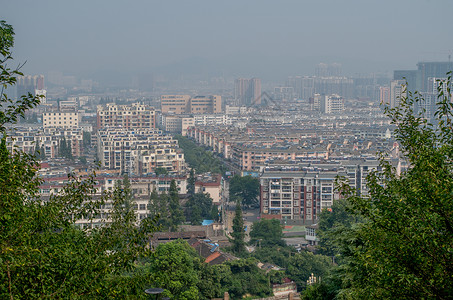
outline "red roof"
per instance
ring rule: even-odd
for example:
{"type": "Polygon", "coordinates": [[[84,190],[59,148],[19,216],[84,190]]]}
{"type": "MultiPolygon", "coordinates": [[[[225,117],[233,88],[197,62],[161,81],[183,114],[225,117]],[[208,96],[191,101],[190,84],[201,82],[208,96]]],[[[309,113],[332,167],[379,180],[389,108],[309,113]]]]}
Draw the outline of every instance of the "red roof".
{"type": "Polygon", "coordinates": [[[51,166],[47,163],[43,162],[44,163],[40,163],[40,167],[41,169],[48,168],[51,166]]]}

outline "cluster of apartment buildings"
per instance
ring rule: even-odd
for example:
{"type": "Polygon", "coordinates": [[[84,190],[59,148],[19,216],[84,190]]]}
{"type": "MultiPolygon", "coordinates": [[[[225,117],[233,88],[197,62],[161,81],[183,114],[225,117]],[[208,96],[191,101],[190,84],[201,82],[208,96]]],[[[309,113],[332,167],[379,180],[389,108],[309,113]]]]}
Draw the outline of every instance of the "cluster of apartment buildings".
{"type": "MultiPolygon", "coordinates": [[[[168,193],[172,179],[176,182],[179,194],[187,194],[187,188],[188,180],[186,174],[162,175],[149,174],[129,177],[130,187],[134,196],[134,210],[137,216],[137,220],[141,220],[147,217],[149,213],[149,198],[152,191],[155,190],[159,193],[168,193]]],[[[85,168],[77,166],[66,166],[64,167],[57,163],[41,163],[40,175],[44,180],[39,189],[41,196],[45,199],[54,195],[60,195],[64,193],[64,188],[69,181],[67,174],[72,173],[78,176],[85,177],[90,172],[85,168]]],[[[195,191],[209,194],[215,205],[220,205],[224,184],[220,175],[205,174],[196,177],[195,186],[195,191]]],[[[118,170],[98,170],[94,189],[93,200],[99,199],[108,192],[112,192],[116,186],[122,182],[124,178],[118,170]]],[[[112,206],[111,201],[107,201],[101,207],[98,215],[79,219],[75,223],[83,228],[91,228],[99,226],[106,222],[109,222],[110,213],[112,206]]]]}
{"type": "Polygon", "coordinates": [[[97,131],[97,149],[98,158],[103,168],[118,170],[122,173],[134,174],[141,175],[155,172],[156,168],[162,168],[171,174],[180,174],[185,173],[186,167],[184,157],[184,153],[179,149],[177,140],[157,129],[144,129],[146,128],[129,129],[121,127],[106,127],[97,131]]]}
{"type": "Polygon", "coordinates": [[[294,124],[281,124],[273,123],[272,128],[265,123],[248,124],[246,128],[240,128],[229,126],[203,126],[189,128],[186,135],[196,142],[207,147],[231,163],[232,167],[242,171],[259,171],[265,167],[273,164],[284,163],[296,164],[302,162],[352,156],[363,156],[374,157],[377,151],[393,149],[394,145],[391,139],[390,126],[387,122],[380,125],[373,122],[357,119],[335,121],[313,120],[302,125],[298,123],[294,124]]]}
{"type": "MultiPolygon", "coordinates": [[[[371,170],[380,171],[381,167],[377,159],[369,158],[365,159],[355,158],[350,159],[323,161],[320,162],[301,164],[294,166],[275,166],[267,168],[260,174],[260,193],[261,215],[264,218],[275,218],[283,220],[296,220],[308,224],[316,221],[322,209],[326,209],[331,207],[334,201],[343,197],[337,187],[337,183],[338,178],[344,178],[352,188],[354,188],[358,194],[365,197],[368,195],[368,191],[366,178],[371,170]]],[[[395,159],[392,162],[399,171],[404,170],[407,166],[401,165],[401,160],[395,159]]]]}
{"type": "MultiPolygon", "coordinates": [[[[359,111],[351,113],[320,117],[306,113],[294,111],[287,107],[276,107],[273,112],[269,109],[255,111],[250,115],[245,127],[231,126],[195,126],[187,129],[187,136],[199,144],[209,148],[227,161],[230,167],[243,174],[257,177],[260,181],[260,196],[261,218],[276,218],[283,221],[307,224],[315,223],[322,209],[330,207],[341,195],[336,189],[335,181],[338,176],[344,176],[362,197],[367,195],[366,178],[371,170],[381,170],[375,154],[382,150],[391,154],[389,158],[399,173],[407,167],[400,156],[398,144],[392,138],[392,128],[387,118],[380,113],[369,116],[371,109],[365,114],[359,111]],[[272,113],[284,116],[281,120],[273,117],[272,113]]],[[[322,101],[320,96],[317,106],[321,105],[322,101]]]]}
{"type": "Polygon", "coordinates": [[[42,155],[49,159],[57,158],[60,154],[60,146],[62,141],[65,140],[70,146],[73,158],[82,156],[84,150],[83,141],[83,129],[79,128],[56,128],[52,127],[43,129],[39,127],[26,127],[22,126],[16,128],[15,132],[11,134],[7,137],[7,146],[10,151],[19,150],[28,153],[35,153],[35,150],[43,151],[42,155]]]}

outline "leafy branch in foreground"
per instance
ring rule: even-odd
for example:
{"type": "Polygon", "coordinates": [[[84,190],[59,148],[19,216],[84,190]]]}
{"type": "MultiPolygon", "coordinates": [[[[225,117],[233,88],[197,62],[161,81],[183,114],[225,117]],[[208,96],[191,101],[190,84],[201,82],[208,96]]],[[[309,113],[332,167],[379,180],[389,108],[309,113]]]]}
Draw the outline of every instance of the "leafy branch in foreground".
{"type": "MultiPolygon", "coordinates": [[[[117,277],[133,269],[138,258],[149,255],[147,244],[149,236],[155,229],[156,218],[146,218],[138,225],[135,213],[122,214],[124,201],[131,194],[127,187],[113,192],[113,196],[109,194],[97,195],[95,175],[83,179],[69,175],[68,183],[59,194],[43,200],[39,195],[40,180],[37,173],[38,163],[34,156],[20,151],[10,152],[6,144],[7,138],[7,126],[16,122],[26,111],[39,103],[39,98],[29,94],[16,100],[8,98],[6,91],[16,83],[16,76],[21,74],[18,68],[11,70],[6,63],[12,59],[10,49],[13,45],[14,33],[10,25],[0,20],[0,82],[1,86],[0,111],[0,299],[69,298],[73,299],[86,298],[95,299],[126,298],[130,296],[123,286],[118,285],[117,277]],[[110,224],[90,229],[80,229],[75,222],[82,218],[93,224],[107,202],[113,202],[115,208],[110,215],[110,224]]],[[[126,277],[122,282],[127,285],[139,285],[145,279],[134,273],[126,277]]],[[[134,295],[140,298],[140,294],[134,295]]]]}
{"type": "MultiPolygon", "coordinates": [[[[382,171],[371,172],[367,179],[367,185],[370,190],[369,197],[364,198],[357,196],[350,188],[347,197],[349,211],[362,217],[365,222],[355,224],[337,235],[335,243],[343,262],[340,269],[343,285],[337,297],[360,299],[418,298],[433,299],[450,299],[453,294],[453,233],[453,140],[452,119],[453,105],[451,101],[451,77],[448,73],[448,79],[441,83],[447,86],[447,94],[440,89],[434,123],[429,123],[422,114],[415,113],[414,106],[423,99],[419,93],[408,93],[408,98],[402,98],[400,107],[392,109],[386,108],[386,114],[391,118],[391,122],[396,125],[395,136],[409,165],[408,170],[399,175],[384,155],[380,160],[382,171]]],[[[347,192],[347,186],[343,186],[347,192]]]]}

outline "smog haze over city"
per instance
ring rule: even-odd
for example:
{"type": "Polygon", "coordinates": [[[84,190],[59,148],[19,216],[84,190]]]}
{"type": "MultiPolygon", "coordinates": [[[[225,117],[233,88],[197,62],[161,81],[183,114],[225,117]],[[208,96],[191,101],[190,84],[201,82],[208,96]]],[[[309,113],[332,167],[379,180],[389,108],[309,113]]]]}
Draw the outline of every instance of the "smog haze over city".
{"type": "Polygon", "coordinates": [[[156,299],[452,299],[453,259],[453,151],[452,110],[453,0],[129,0],[0,0],[0,279],[0,299],[146,299],[151,294],[156,299]]]}
{"type": "Polygon", "coordinates": [[[27,62],[23,72],[35,74],[54,71],[107,83],[131,83],[133,77],[142,74],[192,76],[203,78],[222,76],[254,76],[269,80],[284,80],[288,75],[312,75],[316,65],[321,62],[342,64],[344,75],[391,72],[395,69],[411,69],[419,61],[446,61],[453,48],[452,30],[453,22],[450,13],[453,7],[453,2],[448,0],[363,1],[359,0],[283,1],[256,0],[246,1],[57,1],[38,1],[2,1],[2,13],[7,21],[14,26],[17,37],[14,51],[16,60],[27,62]]]}

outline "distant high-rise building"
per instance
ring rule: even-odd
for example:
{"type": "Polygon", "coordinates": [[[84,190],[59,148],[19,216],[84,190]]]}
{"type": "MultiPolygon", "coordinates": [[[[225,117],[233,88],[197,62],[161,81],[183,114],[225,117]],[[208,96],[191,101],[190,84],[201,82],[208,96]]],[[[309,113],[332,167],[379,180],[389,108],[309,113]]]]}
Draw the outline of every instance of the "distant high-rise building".
{"type": "Polygon", "coordinates": [[[402,98],[407,96],[406,85],[406,81],[404,80],[394,80],[390,82],[390,97],[389,102],[386,103],[389,104],[391,108],[393,108],[397,107],[400,103],[402,98]]]}
{"type": "Polygon", "coordinates": [[[287,86],[292,87],[297,98],[305,100],[310,99],[315,93],[314,81],[315,79],[314,77],[304,76],[289,76],[287,82],[287,86]]]}
{"type": "Polygon", "coordinates": [[[328,76],[333,76],[337,77],[341,76],[342,70],[342,65],[338,63],[333,63],[328,66],[328,76]]]}
{"type": "Polygon", "coordinates": [[[339,113],[344,111],[344,98],[336,94],[331,94],[333,95],[327,95],[321,96],[319,105],[322,113],[339,113]]]}
{"type": "Polygon", "coordinates": [[[389,104],[390,102],[390,87],[386,86],[381,86],[379,89],[379,95],[380,103],[383,104],[389,104]]]}
{"type": "Polygon", "coordinates": [[[23,95],[27,95],[29,93],[35,96],[36,95],[35,90],[44,90],[44,76],[42,75],[37,75],[33,76],[29,75],[25,75],[23,76],[19,76],[17,79],[16,88],[17,92],[17,96],[19,97],[23,95]]]}
{"type": "Polygon", "coordinates": [[[62,128],[66,129],[73,128],[78,128],[80,115],[76,112],[62,112],[58,111],[60,112],[47,112],[43,113],[43,127],[46,128],[62,128]]]}
{"type": "Polygon", "coordinates": [[[317,65],[315,73],[317,77],[337,77],[341,76],[341,64],[337,63],[329,64],[323,63],[321,63],[317,65]]]}
{"type": "Polygon", "coordinates": [[[353,96],[354,88],[354,84],[353,79],[345,77],[324,77],[320,78],[315,78],[314,83],[314,87],[315,93],[319,93],[319,94],[323,95],[337,94],[347,99],[351,99],[353,96]]]}
{"type": "Polygon", "coordinates": [[[259,78],[255,78],[249,79],[240,78],[235,80],[235,98],[238,104],[246,106],[255,105],[261,105],[261,81],[259,78]]]}
{"type": "Polygon", "coordinates": [[[416,87],[419,92],[428,92],[430,88],[430,84],[429,82],[430,78],[445,78],[447,73],[453,71],[453,62],[419,62],[417,65],[418,68],[417,73],[417,82],[416,87]]]}
{"type": "Polygon", "coordinates": [[[428,82],[427,91],[422,93],[423,99],[418,104],[416,108],[418,112],[422,114],[428,121],[433,122],[435,121],[436,103],[440,100],[439,97],[440,93],[449,98],[451,103],[452,96],[450,92],[449,96],[448,91],[447,78],[443,78],[429,77],[428,82]]]}
{"type": "Polygon", "coordinates": [[[412,93],[416,91],[421,92],[428,92],[429,88],[429,78],[442,78],[446,77],[446,73],[453,70],[453,62],[419,62],[417,65],[417,70],[398,70],[394,71],[394,80],[406,80],[408,84],[407,91],[412,93]]]}
{"type": "Polygon", "coordinates": [[[393,80],[402,80],[406,82],[407,82],[407,88],[408,92],[414,92],[416,89],[417,75],[417,71],[415,70],[395,70],[394,73],[393,80]]]}
{"type": "Polygon", "coordinates": [[[300,99],[308,99],[315,94],[315,82],[313,77],[303,77],[302,79],[301,77],[300,88],[300,99]]]}
{"type": "Polygon", "coordinates": [[[181,114],[189,112],[189,107],[190,95],[161,95],[161,109],[162,113],[168,113],[170,112],[176,114],[181,114]]]}
{"type": "Polygon", "coordinates": [[[194,114],[217,113],[221,113],[222,109],[221,98],[221,96],[216,95],[212,95],[210,96],[195,96],[190,99],[190,113],[194,114]]]}
{"type": "Polygon", "coordinates": [[[328,71],[328,65],[324,63],[319,63],[316,68],[316,69],[315,73],[317,77],[327,77],[328,71]]]}
{"type": "Polygon", "coordinates": [[[314,94],[312,98],[311,96],[309,99],[309,103],[311,108],[311,110],[320,111],[321,107],[320,108],[321,101],[321,97],[324,97],[319,94],[314,94]]]}

